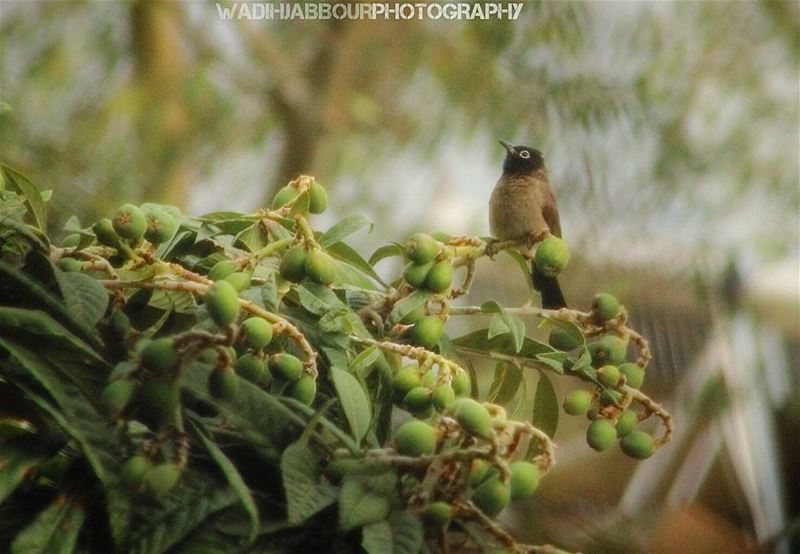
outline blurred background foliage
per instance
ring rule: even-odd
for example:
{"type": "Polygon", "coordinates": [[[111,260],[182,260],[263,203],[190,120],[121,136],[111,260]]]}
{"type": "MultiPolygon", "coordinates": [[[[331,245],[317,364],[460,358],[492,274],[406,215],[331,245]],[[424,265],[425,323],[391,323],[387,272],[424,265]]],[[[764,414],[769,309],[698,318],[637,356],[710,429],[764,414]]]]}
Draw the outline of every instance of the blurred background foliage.
{"type": "MultiPolygon", "coordinates": [[[[537,538],[592,551],[669,550],[695,526],[727,552],[758,548],[787,550],[798,527],[800,472],[794,451],[800,431],[799,386],[800,142],[800,4],[793,2],[526,3],[519,21],[223,21],[214,2],[56,2],[3,0],[0,4],[0,150],[2,158],[54,193],[55,222],[77,213],[85,223],[127,201],[164,201],[193,213],[221,210],[252,210],[269,203],[274,192],[299,172],[314,175],[332,191],[330,222],[350,211],[363,211],[377,223],[364,248],[403,238],[410,230],[442,227],[451,232],[487,234],[486,202],[503,160],[498,137],[533,145],[544,151],[561,208],[563,228],[576,258],[566,280],[567,300],[585,307],[594,292],[604,288],[621,296],[656,349],[651,385],[684,418],[671,456],[633,467],[609,455],[596,460],[567,428],[560,440],[561,480],[544,488],[531,525],[523,511],[509,516],[537,538]]],[[[526,288],[516,273],[486,268],[476,289],[507,302],[525,302],[526,288]]]]}

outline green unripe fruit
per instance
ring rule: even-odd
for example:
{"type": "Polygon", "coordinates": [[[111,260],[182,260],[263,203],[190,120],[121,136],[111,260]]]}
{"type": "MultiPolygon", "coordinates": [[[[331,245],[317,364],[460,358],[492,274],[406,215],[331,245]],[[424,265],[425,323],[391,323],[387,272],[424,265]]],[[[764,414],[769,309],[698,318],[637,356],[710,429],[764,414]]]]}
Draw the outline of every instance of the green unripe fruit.
{"type": "Polygon", "coordinates": [[[446,411],[455,400],[455,393],[451,384],[444,383],[438,386],[434,390],[432,400],[434,407],[441,412],[446,411]]]}
{"type": "Polygon", "coordinates": [[[157,465],[146,472],[144,480],[147,489],[154,497],[162,497],[169,493],[177,484],[180,478],[181,473],[177,466],[171,463],[166,463],[157,465]]]}
{"type": "Polygon", "coordinates": [[[626,384],[632,388],[638,389],[642,386],[645,376],[645,372],[638,364],[629,362],[620,365],[619,368],[620,372],[625,376],[626,384]]]}
{"type": "Polygon", "coordinates": [[[120,237],[116,232],[113,227],[111,220],[107,218],[104,218],[97,221],[93,226],[93,231],[98,243],[108,246],[116,248],[120,247],[121,241],[120,237]]]}
{"type": "Polygon", "coordinates": [[[613,445],[617,438],[615,427],[611,422],[605,419],[596,419],[587,427],[586,438],[587,442],[591,448],[599,452],[605,451],[613,445]]]}
{"type": "Polygon", "coordinates": [[[418,370],[415,366],[407,366],[402,368],[393,376],[392,385],[393,394],[396,400],[402,401],[409,392],[413,389],[420,386],[421,380],[418,370]]]}
{"type": "Polygon", "coordinates": [[[335,280],[337,272],[336,264],[333,258],[325,252],[321,250],[313,250],[307,257],[305,263],[305,272],[311,280],[324,285],[330,285],[335,280]]]}
{"type": "Polygon", "coordinates": [[[171,383],[158,380],[149,380],[142,383],[137,392],[137,404],[138,414],[144,421],[152,426],[157,427],[166,422],[170,421],[174,416],[180,400],[180,392],[178,388],[171,383]]]}
{"type": "Polygon", "coordinates": [[[483,513],[490,517],[494,517],[500,513],[509,503],[511,496],[510,487],[502,483],[499,478],[491,478],[486,481],[477,488],[473,493],[471,500],[483,513]]]}
{"type": "Polygon", "coordinates": [[[240,328],[244,335],[244,339],[247,345],[253,348],[262,348],[266,346],[271,342],[273,333],[272,325],[261,317],[252,317],[247,319],[242,323],[240,328]]]}
{"type": "Polygon", "coordinates": [[[275,197],[274,197],[272,205],[273,209],[277,209],[282,207],[294,200],[298,195],[298,191],[293,186],[287,185],[279,190],[275,197]]]}
{"type": "Polygon", "coordinates": [[[416,233],[410,237],[406,246],[408,258],[412,261],[418,264],[424,264],[433,261],[439,251],[440,246],[438,241],[429,235],[424,233],[416,233]]]}
{"type": "Polygon", "coordinates": [[[79,272],[82,266],[81,262],[73,258],[61,258],[58,262],[58,266],[62,271],[69,272],[79,272]]]}
{"type": "Polygon", "coordinates": [[[450,411],[463,429],[470,433],[486,439],[491,438],[493,428],[492,419],[486,408],[476,401],[470,398],[460,398],[451,405],[450,411]]]}
{"type": "Polygon", "coordinates": [[[599,418],[600,416],[600,409],[597,407],[591,407],[586,414],[586,415],[589,420],[595,420],[599,418]]]}
{"type": "Polygon", "coordinates": [[[237,262],[230,260],[223,260],[214,264],[208,273],[207,277],[211,280],[216,281],[224,279],[235,272],[237,268],[237,262]]]}
{"type": "Polygon", "coordinates": [[[438,241],[442,243],[448,243],[453,237],[451,234],[443,230],[434,230],[429,233],[431,237],[438,241]]]}
{"type": "Polygon", "coordinates": [[[133,492],[139,490],[143,484],[147,473],[152,467],[152,463],[147,457],[140,455],[135,455],[127,460],[122,466],[120,470],[120,483],[128,490],[133,492]]]}
{"type": "Polygon", "coordinates": [[[592,396],[590,392],[582,390],[575,390],[566,396],[562,404],[564,410],[567,414],[576,416],[586,414],[591,406],[592,396]]]}
{"type": "Polygon", "coordinates": [[[80,245],[81,239],[81,235],[77,233],[73,233],[66,236],[62,241],[61,246],[65,248],[76,248],[80,245]]]}
{"type": "Polygon", "coordinates": [[[120,310],[116,310],[112,315],[109,322],[110,329],[116,337],[123,338],[126,336],[130,328],[130,320],[126,313],[120,310]]]}
{"type": "Polygon", "coordinates": [[[270,357],[269,362],[269,369],[272,376],[276,379],[290,382],[299,379],[303,373],[303,363],[296,357],[287,353],[279,353],[270,357]]]}
{"type": "Polygon", "coordinates": [[[597,368],[606,365],[614,365],[618,366],[625,361],[627,350],[627,343],[615,335],[605,335],[599,339],[588,344],[588,349],[592,358],[592,365],[597,368]]]}
{"type": "Polygon", "coordinates": [[[309,192],[309,212],[313,214],[319,214],[324,212],[328,203],[328,195],[326,189],[315,181],[311,185],[309,192]]]}
{"type": "Polygon", "coordinates": [[[107,414],[113,417],[118,416],[127,405],[132,397],[135,390],[136,385],[134,381],[126,379],[118,379],[108,384],[101,393],[100,398],[100,402],[107,414]]]}
{"type": "Polygon", "coordinates": [[[540,477],[540,473],[538,467],[530,463],[523,461],[520,461],[510,464],[511,475],[510,484],[511,498],[514,500],[530,496],[538,487],[540,477]]]}
{"type": "Polygon", "coordinates": [[[610,389],[606,389],[600,394],[599,401],[602,406],[608,406],[613,405],[618,406],[623,398],[623,394],[619,392],[610,389]]]}
{"type": "Polygon", "coordinates": [[[410,333],[410,337],[413,342],[418,345],[430,349],[435,347],[442,335],[444,327],[444,321],[438,317],[433,315],[420,318],[411,329],[410,333]]]}
{"type": "Polygon", "coordinates": [[[404,423],[400,426],[395,433],[394,438],[395,447],[398,453],[403,455],[416,457],[433,453],[436,447],[437,440],[434,428],[424,422],[417,420],[404,423]]]}
{"type": "Polygon", "coordinates": [[[597,370],[597,377],[601,384],[608,387],[616,386],[620,380],[621,374],[620,370],[614,365],[605,365],[597,370]]]}
{"type": "Polygon", "coordinates": [[[332,459],[326,466],[325,468],[332,481],[336,483],[340,482],[346,475],[361,468],[363,464],[361,461],[353,458],[332,459]]]}
{"type": "Polygon", "coordinates": [[[410,262],[404,267],[403,276],[407,283],[414,287],[419,287],[423,285],[430,271],[433,266],[433,262],[428,262],[424,264],[419,264],[415,262],[410,262]]]}
{"type": "Polygon", "coordinates": [[[143,366],[156,373],[166,373],[171,371],[177,363],[178,357],[172,338],[165,337],[152,340],[147,343],[141,353],[141,361],[143,366]]]}
{"type": "Polygon", "coordinates": [[[250,382],[258,384],[263,379],[266,372],[263,361],[253,354],[247,354],[237,359],[234,367],[237,374],[250,382]]]}
{"type": "Polygon", "coordinates": [[[424,282],[424,288],[430,291],[438,293],[447,290],[452,284],[454,272],[454,268],[449,261],[445,260],[434,264],[430,270],[424,282]]]}
{"type": "Polygon", "coordinates": [[[153,244],[160,244],[169,241],[175,234],[178,228],[178,224],[174,217],[162,209],[157,209],[153,208],[145,211],[145,215],[147,222],[147,226],[144,237],[153,244]]]}
{"type": "Polygon", "coordinates": [[[615,427],[618,437],[624,437],[636,429],[638,422],[638,415],[635,411],[629,410],[625,410],[620,413],[615,427]]]}
{"type": "Polygon", "coordinates": [[[652,436],[642,431],[634,430],[621,439],[620,446],[624,453],[630,457],[637,459],[645,459],[650,457],[655,451],[655,442],[652,436]]]}
{"type": "Polygon", "coordinates": [[[288,396],[300,402],[309,406],[312,404],[316,394],[316,381],[309,375],[305,375],[291,383],[288,389],[288,396]]]}
{"type": "Polygon", "coordinates": [[[541,242],[537,248],[534,257],[534,262],[538,270],[544,275],[550,277],[557,276],[567,265],[569,258],[569,250],[565,242],[561,239],[554,236],[550,236],[541,242]]]}
{"type": "Polygon", "coordinates": [[[407,410],[413,413],[418,413],[423,412],[431,407],[432,399],[432,391],[428,388],[419,386],[412,389],[404,396],[403,404],[407,410]]]}
{"type": "Polygon", "coordinates": [[[295,246],[285,252],[281,260],[279,267],[279,273],[285,279],[292,282],[298,282],[305,278],[306,274],[305,265],[308,255],[307,251],[300,246],[295,246]]]}
{"type": "Polygon", "coordinates": [[[212,320],[221,327],[225,327],[234,322],[239,313],[240,307],[238,294],[234,287],[226,281],[222,280],[216,282],[210,286],[205,296],[205,305],[212,320]]]}
{"type": "Polygon", "coordinates": [[[496,478],[499,476],[499,472],[497,468],[491,465],[485,459],[474,459],[470,468],[469,483],[472,488],[476,488],[488,479],[491,478],[496,478]]]}
{"type": "Polygon", "coordinates": [[[442,501],[439,501],[428,504],[422,512],[422,517],[425,523],[433,527],[439,528],[447,525],[450,521],[452,519],[453,511],[452,507],[447,503],[442,501]]]}
{"type": "Polygon", "coordinates": [[[594,296],[592,304],[592,313],[599,321],[607,321],[614,318],[619,313],[620,307],[618,300],[612,295],[605,293],[600,293],[594,296]]]}
{"type": "Polygon", "coordinates": [[[437,379],[437,372],[432,369],[428,369],[422,376],[421,383],[423,387],[427,387],[428,388],[433,389],[437,379]]]}
{"type": "Polygon", "coordinates": [[[560,327],[556,327],[551,332],[549,338],[549,345],[558,350],[568,352],[578,348],[582,343],[579,337],[576,336],[565,329],[560,327]]]}
{"type": "Polygon", "coordinates": [[[250,287],[252,272],[250,271],[244,271],[240,272],[235,272],[226,276],[223,280],[231,285],[237,293],[245,290],[250,287]]]}
{"type": "Polygon", "coordinates": [[[425,305],[423,305],[408,313],[401,319],[401,323],[408,325],[414,324],[421,318],[426,315],[425,305]]]}
{"type": "Polygon", "coordinates": [[[451,384],[455,393],[456,397],[459,397],[468,394],[470,391],[470,378],[466,371],[462,369],[458,369],[456,373],[453,377],[451,384]]]}
{"type": "Polygon", "coordinates": [[[123,204],[115,213],[112,219],[112,224],[114,229],[119,236],[133,242],[140,240],[144,235],[147,229],[147,220],[141,209],[132,204],[123,204]]]}
{"type": "Polygon", "coordinates": [[[239,386],[239,379],[235,372],[229,369],[215,369],[209,375],[207,386],[211,396],[220,400],[227,401],[233,400],[236,396],[239,386]]]}

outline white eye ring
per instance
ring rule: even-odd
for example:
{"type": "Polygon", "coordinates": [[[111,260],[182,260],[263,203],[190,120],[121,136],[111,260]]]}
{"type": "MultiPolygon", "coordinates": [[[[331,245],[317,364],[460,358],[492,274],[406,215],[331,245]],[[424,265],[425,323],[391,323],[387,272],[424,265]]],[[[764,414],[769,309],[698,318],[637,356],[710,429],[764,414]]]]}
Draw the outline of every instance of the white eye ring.
{"type": "Polygon", "coordinates": [[[526,159],[530,158],[530,154],[528,151],[524,150],[523,149],[520,153],[520,157],[524,159],[526,159]]]}

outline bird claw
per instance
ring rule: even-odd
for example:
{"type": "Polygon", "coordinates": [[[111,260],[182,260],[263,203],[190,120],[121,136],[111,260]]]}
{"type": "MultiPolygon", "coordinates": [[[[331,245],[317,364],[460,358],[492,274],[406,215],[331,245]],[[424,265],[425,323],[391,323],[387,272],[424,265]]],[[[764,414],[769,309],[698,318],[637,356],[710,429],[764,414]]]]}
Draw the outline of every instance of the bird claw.
{"type": "Polygon", "coordinates": [[[498,246],[499,241],[492,239],[487,241],[486,245],[484,249],[484,254],[490,258],[493,262],[495,257],[499,251],[498,246]]]}

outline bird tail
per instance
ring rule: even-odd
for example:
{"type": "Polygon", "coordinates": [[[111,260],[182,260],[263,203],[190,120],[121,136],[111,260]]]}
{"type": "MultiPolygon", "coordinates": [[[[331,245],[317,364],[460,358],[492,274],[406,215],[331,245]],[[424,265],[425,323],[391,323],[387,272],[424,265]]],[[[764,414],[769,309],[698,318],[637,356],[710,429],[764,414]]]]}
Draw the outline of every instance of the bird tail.
{"type": "Polygon", "coordinates": [[[538,272],[533,264],[531,265],[533,285],[536,290],[540,293],[542,301],[542,307],[545,309],[558,309],[567,307],[562,291],[556,277],[548,277],[538,272]]]}

